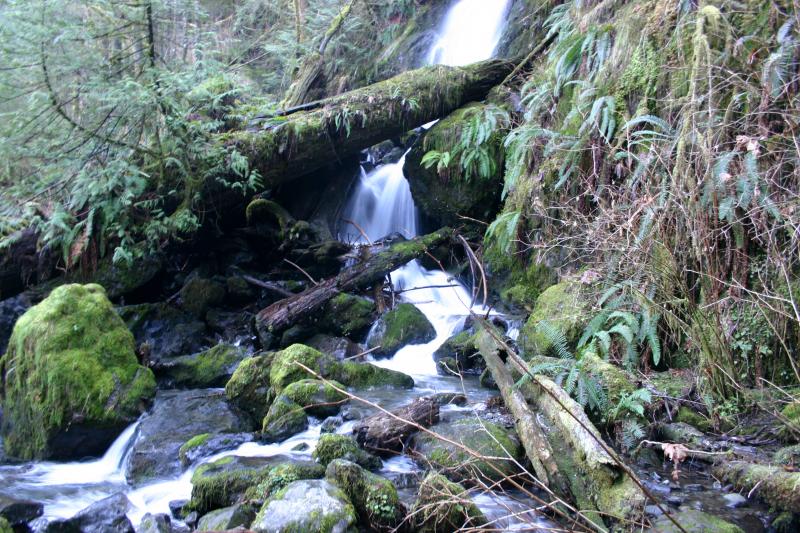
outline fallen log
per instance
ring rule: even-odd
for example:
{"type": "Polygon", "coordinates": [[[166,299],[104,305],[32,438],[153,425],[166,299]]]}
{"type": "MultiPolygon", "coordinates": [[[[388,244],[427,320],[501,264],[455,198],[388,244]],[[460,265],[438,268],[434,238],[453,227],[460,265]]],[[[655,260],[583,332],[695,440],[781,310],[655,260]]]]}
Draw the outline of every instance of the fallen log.
{"type": "Polygon", "coordinates": [[[439,421],[439,401],[432,397],[423,397],[415,400],[410,404],[392,412],[395,416],[381,412],[365,419],[352,429],[354,436],[359,445],[369,451],[383,456],[396,454],[402,452],[410,436],[417,432],[420,426],[427,428],[439,421]]]}
{"type": "MultiPolygon", "coordinates": [[[[468,102],[480,100],[512,70],[513,64],[500,60],[489,60],[461,67],[430,66],[406,72],[387,80],[323,100],[317,108],[267,120],[246,131],[221,134],[219,140],[247,157],[253,169],[259,172],[266,189],[315,171],[377,143],[444,116],[468,102]]],[[[213,186],[217,179],[211,179],[208,184],[213,186]]]]}
{"type": "MultiPolygon", "coordinates": [[[[522,392],[528,405],[513,399],[513,405],[528,417],[536,417],[534,410],[547,421],[548,430],[545,434],[554,460],[560,472],[564,472],[568,486],[567,498],[575,504],[589,521],[596,524],[640,519],[646,498],[641,485],[630,470],[626,468],[610,447],[603,442],[602,438],[581,407],[561,387],[545,376],[536,375],[526,382],[515,384],[500,372],[496,375],[492,368],[497,369],[497,353],[505,352],[508,356],[507,363],[517,375],[526,375],[529,367],[502,340],[491,326],[482,321],[483,327],[476,344],[504,397],[515,398],[513,390],[509,390],[509,384],[522,392]]],[[[525,445],[526,453],[533,453],[537,460],[543,461],[537,443],[524,428],[521,432],[517,422],[520,438],[529,441],[525,445]]],[[[550,487],[556,493],[559,487],[550,487]]]]}
{"type": "Polygon", "coordinates": [[[397,242],[386,249],[371,255],[365,260],[348,268],[335,277],[323,281],[294,296],[281,300],[260,311],[256,317],[256,326],[263,340],[279,333],[321,308],[331,299],[343,291],[362,290],[382,281],[388,273],[422,255],[428,250],[449,239],[452,235],[452,230],[445,228],[428,235],[407,241],[397,242]]]}
{"type": "Polygon", "coordinates": [[[741,461],[726,461],[717,462],[712,470],[713,474],[723,482],[733,484],[737,490],[746,491],[749,496],[754,493],[771,506],[794,513],[800,513],[800,472],[789,472],[778,466],[770,466],[741,461]]]}

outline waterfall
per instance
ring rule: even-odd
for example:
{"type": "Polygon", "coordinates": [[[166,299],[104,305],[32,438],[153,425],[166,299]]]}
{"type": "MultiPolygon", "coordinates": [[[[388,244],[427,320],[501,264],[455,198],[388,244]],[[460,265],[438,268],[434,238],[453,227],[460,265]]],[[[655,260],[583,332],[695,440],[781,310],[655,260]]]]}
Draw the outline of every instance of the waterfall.
{"type": "MultiPolygon", "coordinates": [[[[480,312],[486,310],[471,307],[471,296],[465,287],[442,271],[424,269],[417,260],[391,273],[392,282],[396,289],[414,290],[401,293],[401,300],[415,305],[424,313],[436,330],[436,338],[428,344],[407,346],[398,351],[392,359],[379,361],[375,364],[418,376],[432,376],[437,374],[432,355],[435,350],[462,328],[466,317],[473,311],[480,312]]],[[[397,232],[407,238],[417,236],[417,213],[408,182],[403,172],[405,154],[398,162],[379,166],[368,173],[362,168],[359,181],[347,204],[339,231],[340,238],[350,242],[365,243],[364,232],[371,242],[397,232]]],[[[464,65],[491,57],[500,38],[509,0],[460,0],[448,12],[439,37],[429,53],[428,64],[464,65]]]]}

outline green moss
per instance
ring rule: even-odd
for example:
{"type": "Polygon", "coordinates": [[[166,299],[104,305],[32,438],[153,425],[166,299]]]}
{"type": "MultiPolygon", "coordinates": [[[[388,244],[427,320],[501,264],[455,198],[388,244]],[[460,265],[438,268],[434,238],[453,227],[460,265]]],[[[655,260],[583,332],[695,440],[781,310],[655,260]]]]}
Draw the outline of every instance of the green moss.
{"type": "Polygon", "coordinates": [[[461,485],[452,482],[440,474],[430,473],[425,478],[420,486],[417,499],[411,514],[413,516],[415,531],[422,533],[448,533],[462,529],[479,528],[487,523],[487,519],[476,505],[471,501],[468,493],[461,485]]]}
{"type": "Polygon", "coordinates": [[[347,435],[333,434],[322,434],[313,453],[313,457],[323,465],[327,466],[332,460],[344,458],[357,464],[365,468],[372,469],[380,468],[382,463],[378,458],[361,449],[353,438],[347,435]]]}
{"type": "Polygon", "coordinates": [[[48,458],[59,451],[51,449],[52,440],[79,418],[82,426],[104,428],[121,428],[137,418],[145,406],[143,402],[152,398],[155,392],[155,381],[151,371],[139,365],[135,354],[133,337],[99,285],[65,285],[55,289],[44,301],[28,310],[16,323],[9,344],[7,353],[0,358],[0,375],[2,379],[0,402],[4,413],[2,430],[8,455],[23,459],[48,458]]]}
{"type": "Polygon", "coordinates": [[[326,304],[324,318],[321,325],[336,334],[348,337],[355,337],[366,333],[374,321],[376,310],[374,302],[368,299],[344,293],[340,293],[326,304]]]}
{"type": "Polygon", "coordinates": [[[554,271],[545,265],[540,263],[533,263],[526,269],[516,268],[512,268],[510,277],[507,288],[500,291],[500,295],[503,300],[508,303],[519,306],[531,311],[534,307],[538,298],[544,290],[556,283],[557,277],[554,271]]]}
{"type": "Polygon", "coordinates": [[[376,329],[370,336],[368,343],[369,348],[379,348],[376,353],[391,356],[404,346],[408,344],[418,344],[432,341],[436,334],[435,329],[422,312],[412,304],[406,303],[401,303],[392,310],[386,313],[380,320],[376,329]]]}
{"type": "Polygon", "coordinates": [[[10,525],[6,519],[2,517],[0,517],[0,533],[13,533],[13,531],[10,525]]]}
{"type": "Polygon", "coordinates": [[[202,515],[211,511],[234,504],[238,498],[250,488],[257,485],[269,474],[271,466],[263,464],[263,459],[241,458],[234,456],[228,456],[213,462],[205,463],[196,469],[192,476],[192,494],[187,509],[195,511],[202,515]]]}
{"type": "MultiPolygon", "coordinates": [[[[742,529],[735,525],[713,515],[694,509],[682,509],[677,511],[673,511],[673,517],[679,522],[686,533],[704,533],[708,532],[723,533],[745,533],[742,529]]],[[[680,530],[666,516],[662,516],[654,521],[653,526],[654,530],[665,533],[678,533],[680,530]]]]}
{"type": "Polygon", "coordinates": [[[791,442],[797,440],[797,435],[800,434],[800,401],[795,401],[782,409],[781,414],[784,418],[785,421],[783,426],[780,430],[780,435],[783,440],[791,442]]]}
{"type": "Polygon", "coordinates": [[[207,443],[211,436],[212,435],[208,433],[204,433],[193,437],[181,446],[179,450],[179,456],[182,462],[186,463],[186,454],[190,451],[207,443]]]}
{"type": "Polygon", "coordinates": [[[279,395],[272,404],[262,423],[261,438],[267,442],[275,442],[283,440],[301,431],[305,430],[308,426],[308,420],[305,410],[300,406],[284,395],[279,395]]]}
{"type": "Polygon", "coordinates": [[[226,398],[239,408],[250,415],[252,419],[260,422],[268,411],[270,403],[270,376],[271,364],[275,353],[270,353],[255,356],[244,360],[237,368],[225,386],[226,398]]]}
{"type": "Polygon", "coordinates": [[[317,463],[308,461],[301,462],[289,462],[280,464],[272,468],[269,472],[259,484],[248,489],[245,495],[246,499],[253,499],[264,500],[277,493],[291,483],[295,481],[309,479],[317,479],[322,478],[325,474],[325,467],[317,463]]]}
{"type": "Polygon", "coordinates": [[[248,225],[256,225],[266,223],[277,223],[282,233],[286,233],[288,231],[290,224],[294,222],[293,217],[282,207],[278,204],[269,200],[258,198],[249,203],[246,208],[246,218],[248,225]]]}
{"type": "Polygon", "coordinates": [[[414,380],[409,376],[403,373],[396,371],[379,367],[369,363],[362,363],[351,361],[345,361],[335,366],[334,375],[337,380],[350,387],[361,389],[373,387],[396,387],[409,389],[414,387],[414,380]]]}
{"type": "Polygon", "coordinates": [[[681,406],[678,411],[675,417],[675,421],[688,424],[704,432],[708,432],[713,429],[711,421],[707,418],[701,415],[695,411],[685,406],[681,406]]]}
{"type": "Polygon", "coordinates": [[[319,380],[305,379],[290,384],[284,390],[283,394],[300,406],[304,408],[307,413],[318,418],[335,415],[339,410],[342,404],[347,400],[347,396],[337,390],[334,386],[344,390],[344,386],[340,383],[333,381],[328,384],[319,380]]]}
{"type": "Polygon", "coordinates": [[[773,462],[777,464],[784,465],[800,466],[800,444],[782,448],[775,453],[773,462]]]}
{"type": "Polygon", "coordinates": [[[325,480],[300,480],[289,484],[277,492],[266,501],[251,527],[256,530],[278,530],[284,533],[333,533],[343,531],[351,531],[356,521],[356,511],[343,491],[325,480]],[[281,523],[275,524],[276,517],[281,523]]]}
{"type": "Polygon", "coordinates": [[[343,490],[355,507],[362,524],[366,524],[370,531],[383,531],[395,529],[402,521],[405,515],[403,507],[400,502],[397,491],[391,481],[365,470],[353,462],[343,459],[336,459],[329,464],[325,474],[327,479],[343,490]]]}
{"type": "Polygon", "coordinates": [[[300,344],[294,344],[275,354],[270,371],[270,383],[275,392],[279,393],[292,382],[311,377],[308,371],[303,369],[300,364],[322,375],[327,375],[330,370],[336,363],[334,359],[310,347],[300,344]]]}
{"type": "Polygon", "coordinates": [[[182,288],[180,292],[180,297],[181,307],[190,313],[198,317],[203,317],[209,307],[220,304],[224,300],[226,293],[225,288],[222,284],[210,279],[196,277],[189,280],[182,288]]]}
{"type": "Polygon", "coordinates": [[[228,344],[220,344],[208,350],[197,354],[177,358],[164,372],[165,376],[173,380],[175,385],[193,388],[205,388],[222,386],[233,372],[238,362],[245,357],[244,349],[228,344]]]}

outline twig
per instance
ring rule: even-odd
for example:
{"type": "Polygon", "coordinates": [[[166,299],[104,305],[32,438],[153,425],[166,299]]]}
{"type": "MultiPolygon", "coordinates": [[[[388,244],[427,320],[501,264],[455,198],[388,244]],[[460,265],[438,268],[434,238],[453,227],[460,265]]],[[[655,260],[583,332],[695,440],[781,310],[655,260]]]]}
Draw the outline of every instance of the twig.
{"type": "Polygon", "coordinates": [[[253,285],[275,292],[289,298],[295,294],[288,290],[281,287],[276,284],[262,281],[258,279],[248,275],[242,275],[241,277],[247,282],[253,285]]]}
{"type": "MultiPolygon", "coordinates": [[[[315,286],[319,285],[319,283],[307,272],[301,267],[295,263],[284,257],[284,261],[297,269],[307,277],[315,286]]],[[[294,296],[294,294],[291,295],[294,296]]]]}
{"type": "Polygon", "coordinates": [[[373,243],[362,227],[359,224],[352,220],[348,219],[343,219],[343,221],[354,226],[371,247],[373,243]]]}
{"type": "Polygon", "coordinates": [[[345,358],[344,361],[356,359],[364,356],[374,352],[383,347],[379,345],[352,356],[345,358]]]}

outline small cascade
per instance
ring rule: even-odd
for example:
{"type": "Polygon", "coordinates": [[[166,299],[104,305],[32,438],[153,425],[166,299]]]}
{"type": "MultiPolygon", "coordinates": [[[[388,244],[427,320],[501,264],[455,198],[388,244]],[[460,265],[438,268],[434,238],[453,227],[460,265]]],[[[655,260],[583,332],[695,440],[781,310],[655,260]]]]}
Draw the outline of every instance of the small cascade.
{"type": "Polygon", "coordinates": [[[447,14],[440,37],[430,51],[428,57],[428,64],[439,64],[453,66],[459,66],[490,58],[500,40],[505,19],[510,0],[460,0],[447,14]]]}

